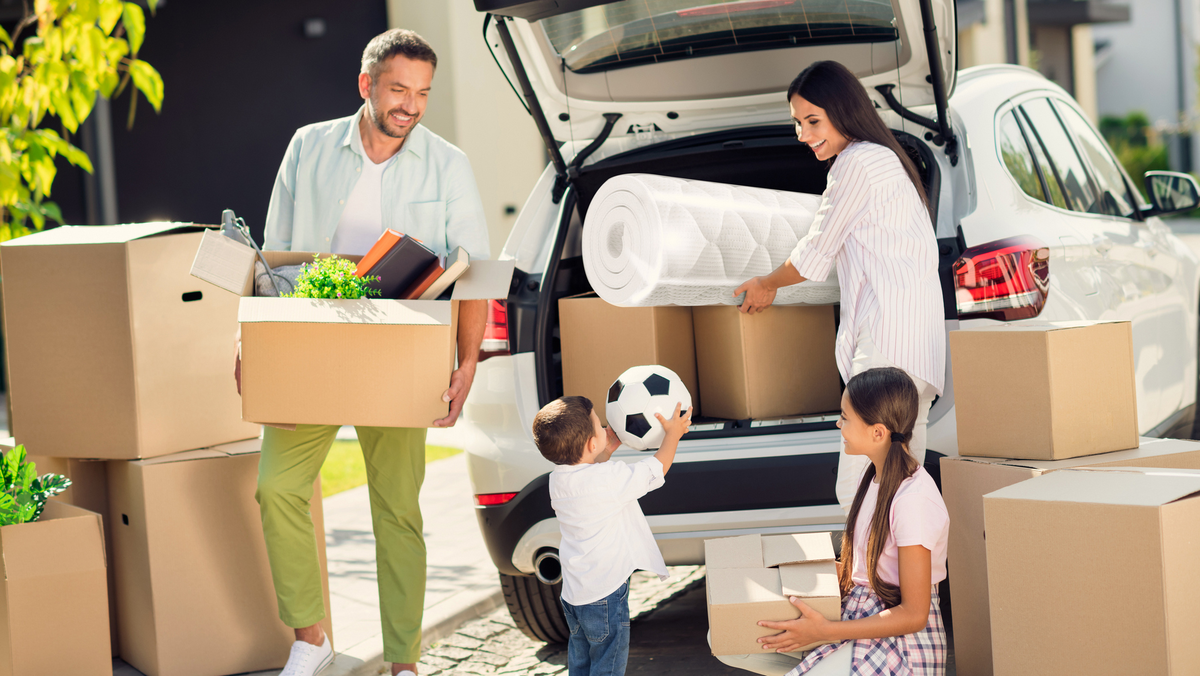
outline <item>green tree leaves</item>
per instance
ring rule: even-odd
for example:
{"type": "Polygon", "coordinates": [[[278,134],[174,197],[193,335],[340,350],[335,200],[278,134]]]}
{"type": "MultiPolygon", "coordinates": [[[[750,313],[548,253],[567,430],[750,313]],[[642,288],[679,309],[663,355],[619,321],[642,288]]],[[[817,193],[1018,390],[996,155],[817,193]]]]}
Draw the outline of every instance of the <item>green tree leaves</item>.
{"type": "MultiPolygon", "coordinates": [[[[129,124],[132,128],[139,93],[160,113],[164,95],[163,81],[157,70],[137,56],[145,40],[146,18],[141,5],[123,0],[35,0],[32,13],[20,20],[11,34],[0,27],[0,242],[42,228],[48,218],[61,223],[59,209],[48,200],[56,173],[55,160],[58,156],[91,173],[92,165],[86,154],[53,130],[43,127],[47,114],[55,117],[65,134],[74,134],[92,112],[97,96],[108,98],[121,94],[131,82],[129,124]]],[[[146,0],[153,15],[158,0],[146,0]]]]}
{"type": "Polygon", "coordinates": [[[36,521],[40,516],[48,499],[66,490],[71,484],[71,480],[61,475],[49,474],[37,477],[35,463],[27,461],[26,449],[22,446],[18,446],[0,456],[0,526],[12,525],[36,521]]]}

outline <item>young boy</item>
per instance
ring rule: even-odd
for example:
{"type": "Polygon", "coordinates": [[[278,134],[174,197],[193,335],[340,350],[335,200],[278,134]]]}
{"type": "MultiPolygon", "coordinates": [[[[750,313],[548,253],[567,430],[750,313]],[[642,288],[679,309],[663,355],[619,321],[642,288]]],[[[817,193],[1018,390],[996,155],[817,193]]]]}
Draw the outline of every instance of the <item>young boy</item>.
{"type": "Polygon", "coordinates": [[[682,414],[678,405],[670,420],[656,414],[665,431],[665,439],[655,455],[635,463],[607,462],[620,443],[612,430],[603,427],[587,397],[573,396],[557,399],[540,410],[533,423],[534,440],[541,454],[556,465],[549,478],[550,499],[558,519],[562,537],[560,550],[563,572],[562,602],[571,635],[568,646],[569,676],[624,676],[629,648],[629,577],[636,569],[650,570],[665,580],[669,573],[637,500],[651,490],[661,487],[675,455],[677,444],[690,425],[690,409],[682,414]]]}

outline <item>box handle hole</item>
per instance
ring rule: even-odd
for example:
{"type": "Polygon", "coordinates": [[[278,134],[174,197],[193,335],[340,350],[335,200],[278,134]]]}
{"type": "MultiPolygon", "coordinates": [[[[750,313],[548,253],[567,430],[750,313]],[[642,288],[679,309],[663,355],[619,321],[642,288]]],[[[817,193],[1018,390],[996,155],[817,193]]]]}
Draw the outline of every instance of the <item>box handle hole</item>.
{"type": "Polygon", "coordinates": [[[126,514],[122,514],[122,521],[124,525],[129,525],[129,520],[127,515],[126,514]]]}
{"type": "Polygon", "coordinates": [[[182,298],[183,302],[190,302],[197,301],[202,299],[203,295],[201,291],[195,291],[191,292],[186,292],[182,294],[182,298]]]}

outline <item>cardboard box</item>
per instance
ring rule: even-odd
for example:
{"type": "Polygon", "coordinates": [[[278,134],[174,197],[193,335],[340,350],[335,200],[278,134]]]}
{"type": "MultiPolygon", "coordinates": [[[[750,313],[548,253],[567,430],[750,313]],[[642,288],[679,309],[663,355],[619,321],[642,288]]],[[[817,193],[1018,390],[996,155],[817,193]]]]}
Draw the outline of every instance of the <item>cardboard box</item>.
{"type": "Polygon", "coordinates": [[[834,306],[772,306],[762,313],[753,315],[741,313],[736,306],[705,306],[692,308],[699,382],[705,416],[740,420],[750,418],[759,419],[838,410],[840,406],[841,382],[834,355],[836,332],[834,306]]]}
{"type": "MultiPolygon", "coordinates": [[[[230,256],[227,252],[248,249],[215,231],[207,231],[194,254],[193,276],[218,281],[223,289],[240,288],[241,364],[242,418],[262,424],[308,424],[427,427],[448,414],[448,404],[441,399],[455,365],[458,301],[507,298],[515,261],[472,261],[466,273],[456,281],[450,301],[379,300],[327,300],[252,297],[253,258],[230,256]]],[[[264,255],[271,267],[311,262],[313,253],[267,251],[264,255]]]]}
{"type": "MultiPolygon", "coordinates": [[[[147,460],[110,463],[108,492],[113,531],[121,657],[147,676],[214,676],[279,668],[285,664],[295,635],[280,620],[255,493],[257,481],[260,441],[250,441],[147,460]]],[[[312,513],[325,592],[326,619],[321,623],[332,638],[326,568],[324,531],[319,483],[314,486],[312,513]]]]}
{"type": "Polygon", "coordinates": [[[1200,674],[1200,619],[1195,611],[1200,605],[1200,538],[1196,537],[1200,514],[1200,471],[1125,468],[1055,472],[995,491],[984,498],[995,671],[996,676],[1082,674],[1093,676],[1200,674]]]}
{"type": "MultiPolygon", "coordinates": [[[[106,544],[112,542],[111,521],[108,516],[107,461],[44,457],[29,455],[28,460],[34,462],[39,476],[51,473],[64,475],[73,481],[71,487],[51,500],[77,506],[101,516],[105,546],[108,587],[109,622],[112,656],[116,658],[119,654],[113,550],[106,544]]],[[[13,438],[0,440],[0,451],[7,451],[15,446],[13,438]]]]}
{"type": "Polygon", "coordinates": [[[949,580],[953,611],[953,632],[955,660],[961,673],[982,676],[991,676],[993,660],[988,581],[988,561],[984,533],[983,495],[1055,470],[1097,467],[1130,467],[1200,469],[1200,441],[1143,438],[1139,448],[1057,461],[1037,461],[991,458],[950,457],[941,460],[941,490],[950,518],[948,550],[949,580]]]}
{"type": "Polygon", "coordinates": [[[779,632],[756,625],[759,620],[791,620],[801,615],[786,597],[797,596],[830,620],[840,620],[840,594],[829,532],[768,536],[751,535],[705,540],[706,589],[710,632],[710,646],[714,655],[741,655],[759,652],[763,649],[756,639],[779,632]]]}
{"type": "Polygon", "coordinates": [[[50,501],[37,522],[0,527],[0,676],[27,676],[37,674],[75,674],[95,676],[110,676],[112,672],[108,618],[104,544],[98,515],[64,503],[50,501]]]}
{"type": "Polygon", "coordinates": [[[701,416],[701,411],[693,333],[692,308],[679,306],[649,307],[617,307],[597,297],[572,297],[559,300],[559,322],[561,341],[564,394],[586,396],[591,400],[602,423],[607,425],[605,406],[608,389],[622,372],[634,366],[656,364],[669,368],[678,375],[692,397],[693,417],[701,416]]]}
{"type": "Polygon", "coordinates": [[[40,456],[113,459],[153,457],[257,436],[259,429],[240,420],[240,404],[231,374],[238,303],[223,293],[213,292],[189,275],[189,266],[201,238],[201,227],[176,223],[148,223],[116,226],[61,227],[6,242],[0,248],[4,279],[2,287],[13,433],[32,453],[40,456]]]}
{"type": "Polygon", "coordinates": [[[949,333],[952,362],[959,451],[960,455],[1051,460],[1136,448],[1139,439],[1131,328],[1129,322],[1059,322],[1042,324],[1000,324],[949,333]]]}

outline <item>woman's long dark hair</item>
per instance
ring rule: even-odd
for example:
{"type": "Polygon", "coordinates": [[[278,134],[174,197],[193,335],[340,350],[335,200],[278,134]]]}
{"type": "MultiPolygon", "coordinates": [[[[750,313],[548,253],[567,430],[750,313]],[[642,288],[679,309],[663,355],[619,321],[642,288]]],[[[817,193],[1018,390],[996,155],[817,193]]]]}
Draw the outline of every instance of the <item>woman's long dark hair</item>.
{"type": "Polygon", "coordinates": [[[824,109],[831,124],[844,136],[853,141],[868,141],[888,148],[896,154],[927,209],[929,202],[915,164],[903,149],[877,112],[864,87],[855,75],[843,65],[835,61],[818,61],[805,68],[791,83],[787,92],[788,101],[797,95],[816,106],[824,109]]]}
{"type": "MultiPolygon", "coordinates": [[[[881,579],[877,572],[878,563],[890,531],[890,509],[899,485],[917,471],[918,465],[908,449],[918,410],[919,394],[911,378],[901,368],[873,368],[852,377],[846,386],[850,406],[866,425],[883,424],[891,433],[891,444],[884,462],[874,511],[867,540],[867,569],[870,586],[888,609],[899,605],[901,598],[899,587],[881,579]]],[[[842,540],[839,582],[843,595],[848,594],[854,585],[851,576],[853,568],[853,545],[858,517],[864,497],[876,474],[875,464],[871,463],[861,480],[847,518],[847,526],[842,540]]]]}

